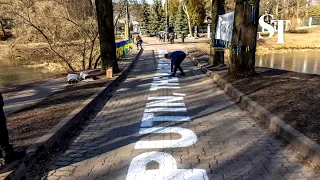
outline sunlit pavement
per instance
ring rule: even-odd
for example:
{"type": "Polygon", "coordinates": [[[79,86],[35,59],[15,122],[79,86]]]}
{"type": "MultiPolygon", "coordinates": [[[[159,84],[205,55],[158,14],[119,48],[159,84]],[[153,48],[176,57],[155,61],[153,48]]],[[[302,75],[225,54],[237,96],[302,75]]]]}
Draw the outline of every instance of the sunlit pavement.
{"type": "Polygon", "coordinates": [[[287,179],[319,179],[320,176],[294,158],[281,142],[261,128],[255,122],[247,112],[242,110],[195,67],[191,61],[187,60],[181,65],[186,72],[186,76],[177,76],[177,78],[168,78],[170,71],[169,61],[161,57],[169,49],[182,49],[181,45],[156,44],[147,43],[145,50],[137,64],[126,80],[119,87],[115,94],[98,114],[83,130],[67,149],[53,160],[47,179],[68,179],[139,180],[164,179],[191,180],[248,179],[256,180],[263,179],[272,179],[276,180],[287,179]]]}

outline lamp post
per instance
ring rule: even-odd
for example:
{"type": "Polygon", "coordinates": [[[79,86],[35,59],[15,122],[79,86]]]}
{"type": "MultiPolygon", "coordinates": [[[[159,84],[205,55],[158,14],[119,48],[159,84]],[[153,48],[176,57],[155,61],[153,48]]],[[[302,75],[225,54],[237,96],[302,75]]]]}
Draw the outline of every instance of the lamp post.
{"type": "Polygon", "coordinates": [[[167,39],[169,32],[169,24],[168,9],[168,0],[165,1],[166,6],[165,10],[166,8],[166,21],[165,30],[167,37],[166,36],[168,43],[169,41],[168,37],[167,39]]]}
{"type": "Polygon", "coordinates": [[[125,39],[126,37],[129,41],[130,39],[130,18],[128,0],[126,0],[125,4],[126,12],[126,18],[125,33],[125,39]]]}

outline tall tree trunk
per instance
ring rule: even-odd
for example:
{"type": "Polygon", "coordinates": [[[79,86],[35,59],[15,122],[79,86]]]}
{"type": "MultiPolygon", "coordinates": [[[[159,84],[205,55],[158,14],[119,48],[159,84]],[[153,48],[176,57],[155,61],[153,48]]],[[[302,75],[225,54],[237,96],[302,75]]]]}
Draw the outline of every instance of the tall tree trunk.
{"type": "Polygon", "coordinates": [[[297,19],[298,21],[299,18],[299,13],[300,9],[300,5],[299,1],[301,0],[297,0],[297,13],[296,11],[297,15],[296,13],[297,19]]]}
{"type": "Polygon", "coordinates": [[[111,67],[113,68],[113,72],[115,73],[119,72],[119,70],[116,55],[116,49],[114,32],[113,15],[113,9],[112,0],[96,0],[96,3],[97,17],[100,42],[101,59],[102,65],[101,64],[102,70],[103,71],[107,70],[105,69],[111,67]]]}
{"type": "Polygon", "coordinates": [[[256,75],[255,68],[255,54],[256,48],[257,34],[259,14],[259,8],[260,0],[253,0],[255,1],[247,0],[237,0],[236,3],[234,24],[232,40],[231,61],[229,68],[229,73],[230,75],[243,77],[252,76],[256,75]],[[248,2],[252,2],[254,8],[251,7],[253,6],[248,2]]]}
{"type": "Polygon", "coordinates": [[[216,28],[218,23],[219,15],[225,14],[225,9],[224,4],[225,6],[225,0],[212,0],[212,17],[211,34],[212,44],[210,47],[210,56],[209,63],[210,65],[214,65],[223,64],[224,62],[224,52],[222,51],[218,51],[213,47],[215,40],[214,36],[216,32],[216,28]]]}
{"type": "Polygon", "coordinates": [[[92,68],[93,54],[95,46],[96,41],[98,37],[98,33],[96,33],[94,37],[91,41],[91,47],[90,52],[88,65],[88,69],[91,69],[92,68]]]}
{"type": "Polygon", "coordinates": [[[278,19],[279,19],[279,2],[280,1],[276,0],[276,5],[275,14],[275,18],[278,19]]]}
{"type": "Polygon", "coordinates": [[[309,10],[310,4],[310,0],[306,0],[306,17],[309,18],[309,10]]]}
{"type": "Polygon", "coordinates": [[[288,0],[284,0],[283,4],[284,14],[284,15],[282,19],[289,18],[289,4],[288,0]]]}
{"type": "Polygon", "coordinates": [[[188,21],[189,33],[193,38],[191,23],[191,20],[188,10],[186,2],[183,1],[183,9],[187,16],[188,21]]]}

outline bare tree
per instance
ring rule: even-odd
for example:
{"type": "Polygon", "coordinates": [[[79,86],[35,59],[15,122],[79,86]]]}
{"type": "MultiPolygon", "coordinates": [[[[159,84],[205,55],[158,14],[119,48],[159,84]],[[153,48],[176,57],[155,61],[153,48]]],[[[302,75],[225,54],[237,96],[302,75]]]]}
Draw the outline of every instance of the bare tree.
{"type": "Polygon", "coordinates": [[[192,37],[193,36],[192,31],[191,23],[191,19],[188,9],[187,5],[188,1],[189,0],[182,0],[182,3],[183,9],[187,16],[188,20],[189,33],[192,37]]]}

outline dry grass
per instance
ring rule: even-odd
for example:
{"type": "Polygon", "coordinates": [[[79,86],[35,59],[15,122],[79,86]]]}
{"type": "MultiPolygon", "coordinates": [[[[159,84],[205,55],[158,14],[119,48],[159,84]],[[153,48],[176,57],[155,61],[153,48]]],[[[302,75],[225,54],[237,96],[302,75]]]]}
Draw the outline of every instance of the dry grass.
{"type": "Polygon", "coordinates": [[[319,108],[320,104],[320,97],[319,93],[320,87],[320,76],[316,75],[305,74],[266,68],[256,68],[256,70],[259,74],[259,76],[252,78],[242,78],[238,79],[228,76],[226,71],[222,73],[224,79],[228,80],[234,86],[274,114],[287,123],[316,142],[320,144],[320,112],[319,108]]]}

